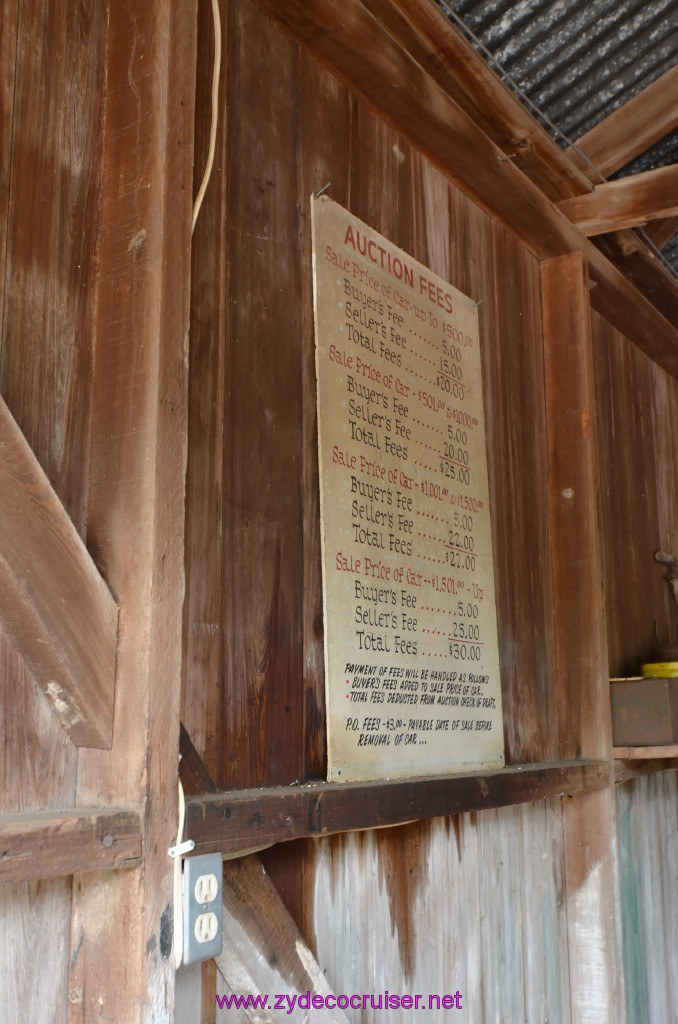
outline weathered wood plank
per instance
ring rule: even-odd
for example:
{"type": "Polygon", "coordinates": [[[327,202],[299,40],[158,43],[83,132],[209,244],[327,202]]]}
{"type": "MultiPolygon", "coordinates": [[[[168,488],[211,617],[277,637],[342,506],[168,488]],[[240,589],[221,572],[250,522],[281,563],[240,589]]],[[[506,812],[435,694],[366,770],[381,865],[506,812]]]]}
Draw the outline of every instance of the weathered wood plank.
{"type": "MultiPolygon", "coordinates": [[[[261,862],[256,857],[246,857],[240,860],[224,862],[223,932],[224,940],[221,954],[215,958],[218,970],[231,992],[243,995],[286,996],[283,1009],[274,1009],[274,999],[269,998],[266,1012],[258,1011],[255,1019],[273,1022],[286,1020],[301,1024],[310,1019],[336,1024],[348,1024],[348,1019],[341,1009],[330,1009],[309,1007],[297,1006],[298,998],[307,994],[333,998],[332,990],[308,946],[289,915],[261,862]]],[[[224,988],[217,980],[218,995],[224,995],[224,988]]]]}
{"type": "Polygon", "coordinates": [[[678,89],[678,67],[673,67],[577,140],[576,147],[565,151],[572,162],[588,176],[592,173],[590,166],[579,153],[584,154],[595,166],[603,177],[608,177],[678,126],[678,104],[675,99],[678,89]]]}
{"type": "Polygon", "coordinates": [[[77,746],[109,747],[112,739],[118,611],[114,601],[75,528],[2,399],[0,397],[0,620],[49,700],[59,720],[77,746]]]}
{"type": "MultiPolygon", "coordinates": [[[[603,757],[611,764],[611,736],[606,625],[599,529],[598,479],[593,358],[586,266],[582,255],[575,253],[542,263],[542,289],[547,417],[549,440],[549,478],[554,598],[556,681],[561,756],[603,757]]],[[[612,861],[614,835],[614,795],[610,790],[584,794],[563,803],[565,847],[564,872],[568,925],[569,975],[573,1022],[621,1019],[623,1000],[619,976],[612,861]],[[590,962],[597,962],[595,984],[591,983],[590,962]]]]}
{"type": "Polygon", "coordinates": [[[289,157],[297,132],[295,83],[298,57],[296,43],[251,4],[228,5],[228,104],[230,120],[226,226],[230,266],[225,365],[228,373],[228,399],[225,417],[224,493],[230,496],[223,506],[223,620],[226,637],[223,660],[221,764],[217,781],[222,786],[285,783],[304,777],[302,658],[302,596],[299,582],[302,560],[301,446],[302,442],[299,227],[296,164],[289,157]]]}
{"type": "Polygon", "coordinates": [[[557,204],[559,208],[583,234],[589,236],[641,225],[654,220],[675,217],[678,212],[678,163],[650,170],[595,186],[592,192],[561,201],[557,204]]]}
{"type": "Polygon", "coordinates": [[[678,756],[671,758],[664,758],[661,753],[658,758],[651,758],[638,760],[632,759],[628,760],[617,755],[617,748],[613,748],[613,754],[615,758],[614,769],[614,778],[616,784],[648,774],[653,774],[663,772],[678,771],[678,756]]]}
{"type": "Polygon", "coordinates": [[[476,776],[463,776],[353,785],[324,784],[224,792],[187,798],[186,836],[195,840],[197,852],[235,852],[269,843],[282,842],[306,836],[328,835],[336,832],[398,824],[406,821],[520,803],[558,795],[598,789],[608,785],[611,773],[609,763],[596,761],[570,761],[557,764],[522,764],[476,776]]]}
{"type": "MultiPolygon", "coordinates": [[[[228,192],[228,97],[226,88],[227,24],[225,8],[222,20],[222,62],[215,158],[211,178],[193,234],[191,261],[192,292],[189,353],[188,448],[186,487],[186,595],[184,605],[182,695],[182,718],[211,773],[218,778],[223,719],[220,691],[222,674],[224,555],[223,517],[224,435],[225,395],[229,387],[225,368],[228,313],[229,254],[224,235],[224,213],[228,192]]],[[[195,179],[199,180],[206,162],[211,124],[211,95],[214,48],[214,28],[210,3],[198,4],[198,54],[196,86],[195,179]]]]}
{"type": "Polygon", "coordinates": [[[625,746],[617,746],[613,747],[613,754],[614,758],[624,760],[657,760],[678,758],[678,745],[668,745],[659,746],[637,746],[633,747],[625,746]]]}
{"type": "Polygon", "coordinates": [[[593,359],[586,268],[582,255],[576,253],[542,263],[546,399],[549,444],[551,539],[554,582],[555,645],[561,757],[610,756],[611,737],[605,613],[599,533],[598,480],[593,359]]]}
{"type": "Polygon", "coordinates": [[[108,64],[101,206],[102,229],[96,284],[98,311],[94,378],[88,539],[120,602],[120,633],[112,752],[79,751],[78,798],[81,804],[105,802],[138,810],[142,823],[144,858],[139,870],[74,876],[69,988],[76,995],[69,1008],[70,1024],[92,1020],[100,1011],[116,1022],[164,1021],[172,1016],[175,971],[172,959],[172,862],[166,853],[176,833],[181,648],[186,430],[186,342],[189,322],[191,201],[196,44],[196,3],[172,5],[156,0],[142,7],[128,0],[110,6],[108,64]]]}
{"type": "Polygon", "coordinates": [[[19,0],[3,0],[0,4],[0,328],[3,321],[5,270],[5,260],[7,240],[10,188],[13,122],[13,108],[15,85],[18,10],[19,0]]]}
{"type": "Polygon", "coordinates": [[[126,810],[77,808],[65,811],[49,811],[0,815],[0,882],[13,882],[70,875],[76,872],[107,870],[137,866],[141,860],[141,826],[138,813],[126,810]]]}
{"type": "Polygon", "coordinates": [[[656,549],[670,550],[678,541],[678,503],[674,483],[678,469],[678,384],[597,315],[593,315],[594,354],[602,551],[607,611],[608,649],[612,676],[635,676],[657,645],[655,627],[663,643],[675,643],[678,638],[675,608],[660,567],[653,561],[656,549]]]}
{"type": "MultiPolygon", "coordinates": [[[[65,1024],[66,1018],[68,973],[63,951],[68,945],[71,903],[71,881],[67,878],[0,885],[0,982],[5,998],[3,1012],[8,1020],[21,1020],[26,1012],[38,1019],[46,1016],[57,1024],[65,1024]],[[51,980],[42,984],[33,967],[36,962],[43,964],[51,980]]],[[[75,775],[77,751],[53,715],[41,690],[34,684],[26,667],[7,638],[0,634],[0,812],[11,814],[72,805],[75,797],[75,775]]]]}
{"type": "Polygon", "coordinates": [[[94,298],[93,279],[98,233],[98,196],[105,70],[106,21],[102,5],[80,0],[74,5],[20,3],[16,85],[12,142],[0,390],[26,439],[79,532],[84,536],[86,528],[94,298]]]}

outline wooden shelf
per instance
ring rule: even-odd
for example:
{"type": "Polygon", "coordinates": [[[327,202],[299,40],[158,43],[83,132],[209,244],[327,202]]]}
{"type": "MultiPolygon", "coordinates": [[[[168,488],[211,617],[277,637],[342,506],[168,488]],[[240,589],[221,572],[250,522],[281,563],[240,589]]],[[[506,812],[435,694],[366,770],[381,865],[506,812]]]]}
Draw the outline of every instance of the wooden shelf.
{"type": "Polygon", "coordinates": [[[623,760],[642,760],[657,759],[678,758],[678,744],[672,745],[644,746],[617,746],[613,747],[613,758],[623,760]]]}
{"type": "Polygon", "coordinates": [[[511,805],[556,796],[603,789],[611,783],[611,766],[607,761],[579,760],[555,763],[514,765],[480,774],[347,784],[323,783],[200,794],[187,797],[185,837],[195,840],[195,853],[220,852],[231,855],[267,845],[305,837],[317,837],[345,831],[360,830],[396,825],[415,820],[511,805]]]}

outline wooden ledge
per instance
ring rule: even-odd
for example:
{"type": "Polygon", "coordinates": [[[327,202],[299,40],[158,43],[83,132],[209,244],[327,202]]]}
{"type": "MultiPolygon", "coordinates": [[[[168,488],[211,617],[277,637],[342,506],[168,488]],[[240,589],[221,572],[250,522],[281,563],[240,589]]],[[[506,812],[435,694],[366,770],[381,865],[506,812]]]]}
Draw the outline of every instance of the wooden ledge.
{"type": "Polygon", "coordinates": [[[480,774],[347,784],[328,783],[211,793],[187,797],[185,837],[195,840],[195,853],[220,852],[228,854],[304,837],[317,837],[345,831],[361,830],[402,824],[409,821],[510,805],[605,788],[611,783],[611,765],[605,761],[582,760],[555,763],[514,765],[480,774]]]}
{"type": "Polygon", "coordinates": [[[613,758],[623,760],[644,760],[669,759],[678,758],[678,745],[672,745],[650,746],[615,746],[613,749],[613,758]]]}
{"type": "Polygon", "coordinates": [[[77,873],[133,867],[141,863],[141,825],[138,812],[117,808],[110,809],[74,808],[67,810],[49,810],[32,813],[0,815],[0,882],[15,882],[72,875],[77,873]]]}

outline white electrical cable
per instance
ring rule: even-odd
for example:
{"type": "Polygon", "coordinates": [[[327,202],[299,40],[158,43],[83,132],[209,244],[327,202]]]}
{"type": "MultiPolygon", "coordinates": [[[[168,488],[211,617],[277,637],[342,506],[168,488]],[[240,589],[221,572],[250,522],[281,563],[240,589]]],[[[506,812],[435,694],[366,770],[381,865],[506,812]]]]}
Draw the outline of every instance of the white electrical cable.
{"type": "MultiPolygon", "coordinates": [[[[183,852],[194,847],[194,842],[183,843],[183,836],[185,821],[185,798],[182,784],[179,778],[178,783],[178,824],[176,844],[168,853],[174,859],[173,872],[174,926],[174,950],[175,970],[181,966],[183,959],[183,852]]],[[[211,100],[211,123],[208,156],[202,181],[194,202],[192,214],[191,233],[192,235],[212,171],[215,151],[218,116],[218,96],[221,61],[221,22],[218,0],[212,0],[212,8],[214,31],[214,58],[211,100]]]]}
{"type": "MultiPolygon", "coordinates": [[[[178,854],[174,859],[174,874],[173,883],[174,905],[174,947],[175,969],[180,968],[183,958],[183,901],[182,878],[182,857],[178,854]]],[[[182,784],[179,778],[178,783],[178,791],[179,803],[178,814],[179,818],[176,845],[180,846],[182,842],[185,820],[185,798],[182,784]]]]}
{"type": "Polygon", "coordinates": [[[215,151],[218,116],[218,99],[221,58],[221,24],[218,0],[212,0],[212,8],[214,27],[214,43],[215,47],[212,86],[212,110],[209,148],[207,161],[201,185],[194,203],[193,209],[191,233],[193,232],[211,174],[215,151]]]}

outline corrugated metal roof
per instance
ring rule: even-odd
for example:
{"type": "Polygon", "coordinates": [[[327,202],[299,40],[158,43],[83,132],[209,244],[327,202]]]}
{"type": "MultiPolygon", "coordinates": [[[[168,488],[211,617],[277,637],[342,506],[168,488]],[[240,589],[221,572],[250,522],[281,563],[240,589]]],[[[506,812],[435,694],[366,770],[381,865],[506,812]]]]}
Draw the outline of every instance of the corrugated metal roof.
{"type": "MultiPolygon", "coordinates": [[[[475,47],[499,70],[508,76],[524,102],[531,101],[543,115],[539,120],[563,147],[577,139],[678,63],[678,0],[434,0],[454,21],[461,21],[475,47]]],[[[619,172],[617,177],[678,162],[678,131],[664,138],[619,172]]],[[[663,254],[678,273],[678,238],[674,238],[663,254]]]]}

